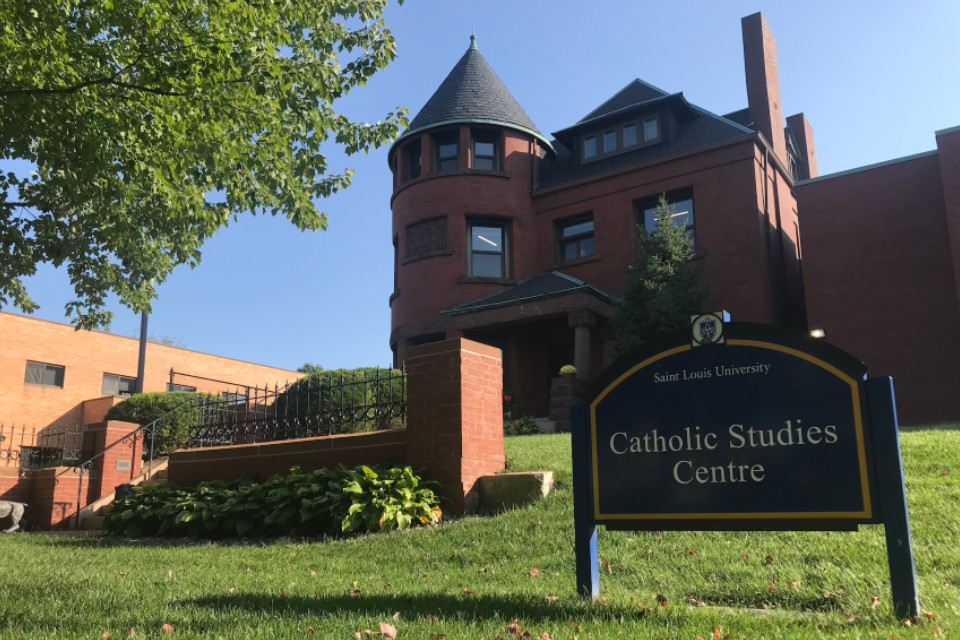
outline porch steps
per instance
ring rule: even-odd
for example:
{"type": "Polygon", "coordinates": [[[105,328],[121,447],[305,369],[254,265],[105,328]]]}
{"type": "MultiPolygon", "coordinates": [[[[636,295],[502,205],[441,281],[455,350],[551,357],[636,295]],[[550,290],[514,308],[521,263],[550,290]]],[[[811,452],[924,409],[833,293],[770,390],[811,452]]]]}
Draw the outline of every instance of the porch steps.
{"type": "MultiPolygon", "coordinates": [[[[79,516],[79,529],[93,535],[104,533],[104,522],[106,514],[112,509],[112,503],[115,498],[115,492],[111,492],[81,509],[79,516]]],[[[154,461],[150,470],[145,470],[138,476],[129,483],[135,486],[150,486],[167,483],[168,459],[154,461]]]]}

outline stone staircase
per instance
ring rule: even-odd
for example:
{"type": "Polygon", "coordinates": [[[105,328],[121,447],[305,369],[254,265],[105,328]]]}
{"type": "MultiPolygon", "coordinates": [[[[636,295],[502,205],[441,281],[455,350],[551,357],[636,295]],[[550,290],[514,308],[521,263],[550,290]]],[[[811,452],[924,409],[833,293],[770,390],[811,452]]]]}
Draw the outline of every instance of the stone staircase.
{"type": "MultiPolygon", "coordinates": [[[[79,521],[79,529],[93,535],[105,533],[104,528],[104,521],[105,517],[112,507],[116,492],[110,492],[97,500],[87,505],[80,510],[79,521]]],[[[130,481],[133,486],[149,486],[166,483],[168,460],[154,460],[149,471],[145,469],[141,474],[130,481]]]]}

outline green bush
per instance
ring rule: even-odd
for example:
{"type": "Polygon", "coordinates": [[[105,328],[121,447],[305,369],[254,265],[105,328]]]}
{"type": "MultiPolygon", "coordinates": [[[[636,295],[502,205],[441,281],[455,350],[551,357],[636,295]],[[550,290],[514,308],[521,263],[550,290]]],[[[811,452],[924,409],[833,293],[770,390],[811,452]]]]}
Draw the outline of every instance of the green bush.
{"type": "Polygon", "coordinates": [[[515,420],[504,421],[504,435],[527,435],[540,433],[539,429],[534,419],[528,415],[515,420]]]}
{"type": "Polygon", "coordinates": [[[146,536],[184,536],[200,538],[344,535],[352,533],[386,531],[439,522],[440,518],[437,495],[409,468],[373,468],[363,466],[354,468],[320,469],[307,473],[295,466],[287,476],[274,476],[262,483],[249,480],[202,483],[195,487],[185,488],[170,484],[136,488],[134,495],[117,499],[105,520],[107,530],[115,534],[133,537],[146,536]]]}
{"type": "MultiPolygon", "coordinates": [[[[164,417],[163,421],[157,428],[153,436],[154,454],[167,454],[176,449],[178,444],[186,443],[190,427],[199,424],[199,410],[195,404],[187,404],[196,398],[205,397],[216,400],[216,396],[192,392],[154,392],[133,395],[111,408],[105,415],[106,420],[122,420],[136,423],[142,426],[164,417]]],[[[145,449],[149,449],[150,443],[146,442],[145,449]]]]}
{"type": "Polygon", "coordinates": [[[274,405],[277,415],[305,415],[318,416],[320,424],[330,426],[330,433],[349,433],[376,430],[402,425],[402,419],[394,415],[396,408],[405,401],[405,383],[400,370],[376,367],[362,367],[355,369],[314,370],[294,383],[278,397],[274,405]]]}

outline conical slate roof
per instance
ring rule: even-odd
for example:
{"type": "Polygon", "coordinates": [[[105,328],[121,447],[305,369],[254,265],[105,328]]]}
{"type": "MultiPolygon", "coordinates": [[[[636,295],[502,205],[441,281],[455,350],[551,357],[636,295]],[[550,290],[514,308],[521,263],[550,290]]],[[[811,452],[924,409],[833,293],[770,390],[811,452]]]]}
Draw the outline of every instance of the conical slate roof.
{"type": "Polygon", "coordinates": [[[471,36],[471,43],[469,48],[410,124],[409,128],[398,138],[397,142],[410,135],[428,129],[452,124],[477,123],[509,127],[534,136],[550,149],[552,147],[478,50],[475,36],[471,36]]]}

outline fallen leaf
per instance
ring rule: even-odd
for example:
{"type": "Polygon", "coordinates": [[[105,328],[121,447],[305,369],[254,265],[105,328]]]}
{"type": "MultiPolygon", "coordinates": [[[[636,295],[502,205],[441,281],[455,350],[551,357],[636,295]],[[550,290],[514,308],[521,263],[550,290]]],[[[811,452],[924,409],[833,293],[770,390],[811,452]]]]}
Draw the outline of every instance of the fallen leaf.
{"type": "Polygon", "coordinates": [[[769,565],[773,564],[774,560],[773,556],[769,555],[768,554],[765,558],[765,561],[768,566],[769,565]]]}
{"type": "Polygon", "coordinates": [[[612,574],[612,566],[610,562],[605,562],[604,564],[604,568],[608,574],[612,574]]]}
{"type": "Polygon", "coordinates": [[[354,637],[356,640],[360,640],[362,638],[362,634],[358,631],[354,633],[354,637]]]}
{"type": "Polygon", "coordinates": [[[309,574],[311,577],[315,577],[317,575],[316,572],[317,571],[311,570],[309,573],[309,574]]]}
{"type": "Polygon", "coordinates": [[[871,607],[874,608],[878,607],[880,603],[880,598],[877,596],[873,596],[871,599],[871,607]]]}
{"type": "Polygon", "coordinates": [[[472,596],[474,592],[473,591],[473,590],[469,588],[465,588],[464,590],[463,588],[463,594],[467,596],[472,596]]]}
{"type": "Polygon", "coordinates": [[[750,554],[743,553],[742,555],[741,553],[741,558],[745,560],[748,560],[750,556],[748,555],[750,554]]]}
{"type": "Polygon", "coordinates": [[[936,618],[934,614],[930,612],[924,611],[923,614],[928,620],[932,621],[936,618]]]}
{"type": "Polygon", "coordinates": [[[720,628],[716,627],[715,627],[712,633],[712,637],[714,638],[718,638],[718,640],[721,636],[720,628]]]}
{"type": "Polygon", "coordinates": [[[688,555],[696,555],[697,553],[697,551],[695,550],[688,550],[688,555]]]}
{"type": "Polygon", "coordinates": [[[547,632],[543,632],[539,637],[538,635],[538,640],[553,640],[553,639],[547,632]]]}
{"type": "Polygon", "coordinates": [[[381,633],[386,637],[391,639],[391,640],[396,638],[397,632],[396,628],[390,624],[384,622],[380,622],[379,625],[381,633]]]}
{"type": "Polygon", "coordinates": [[[170,624],[166,623],[164,623],[161,627],[161,631],[168,634],[173,632],[173,628],[170,624]]]}
{"type": "Polygon", "coordinates": [[[668,604],[667,598],[661,594],[656,594],[655,600],[659,603],[661,607],[666,607],[668,604]]]}
{"type": "Polygon", "coordinates": [[[232,588],[228,588],[227,592],[229,593],[227,594],[231,594],[235,593],[235,588],[231,587],[232,588]]]}
{"type": "Polygon", "coordinates": [[[431,622],[435,622],[437,619],[435,615],[433,614],[428,614],[427,616],[427,620],[431,622]]]}
{"type": "Polygon", "coordinates": [[[687,597],[687,601],[689,605],[695,606],[699,606],[699,601],[695,596],[691,595],[687,597]]]}
{"type": "Polygon", "coordinates": [[[136,636],[135,628],[131,627],[127,632],[127,636],[128,638],[132,638],[136,636]]]}
{"type": "Polygon", "coordinates": [[[559,598],[558,596],[551,594],[549,594],[545,596],[545,600],[549,602],[557,601],[559,598]]]}
{"type": "Polygon", "coordinates": [[[286,595],[286,591],[284,588],[280,588],[279,591],[279,596],[281,597],[285,597],[286,595]]]}
{"type": "Polygon", "coordinates": [[[399,611],[398,611],[393,614],[392,619],[396,621],[400,619],[401,615],[399,611]]]}
{"type": "Polygon", "coordinates": [[[168,579],[172,579],[173,577],[173,572],[172,570],[168,570],[166,575],[168,579]]]}
{"type": "Polygon", "coordinates": [[[355,589],[348,591],[348,595],[351,597],[355,598],[360,597],[362,592],[358,589],[355,589]]]}
{"type": "Polygon", "coordinates": [[[430,637],[434,640],[441,640],[447,637],[446,636],[446,635],[442,633],[433,632],[430,637]]]}
{"type": "Polygon", "coordinates": [[[772,583],[767,585],[768,590],[775,590],[778,588],[773,584],[772,583]]]}
{"type": "Polygon", "coordinates": [[[109,631],[104,631],[101,636],[101,638],[110,638],[111,636],[111,632],[109,631]]]}
{"type": "Polygon", "coordinates": [[[529,577],[535,577],[540,574],[539,573],[539,569],[537,568],[532,568],[529,572],[529,577]]]}
{"type": "Polygon", "coordinates": [[[578,622],[570,620],[569,624],[574,631],[580,631],[580,626],[578,622]]]}
{"type": "Polygon", "coordinates": [[[788,582],[788,589],[792,590],[796,590],[799,587],[800,581],[796,580],[793,580],[788,582]]]}
{"type": "Polygon", "coordinates": [[[509,624],[505,627],[508,633],[515,634],[519,634],[520,626],[519,621],[515,621],[509,624]]]}
{"type": "Polygon", "coordinates": [[[307,629],[307,633],[310,635],[315,635],[316,631],[314,627],[313,626],[309,626],[307,629]]]}

